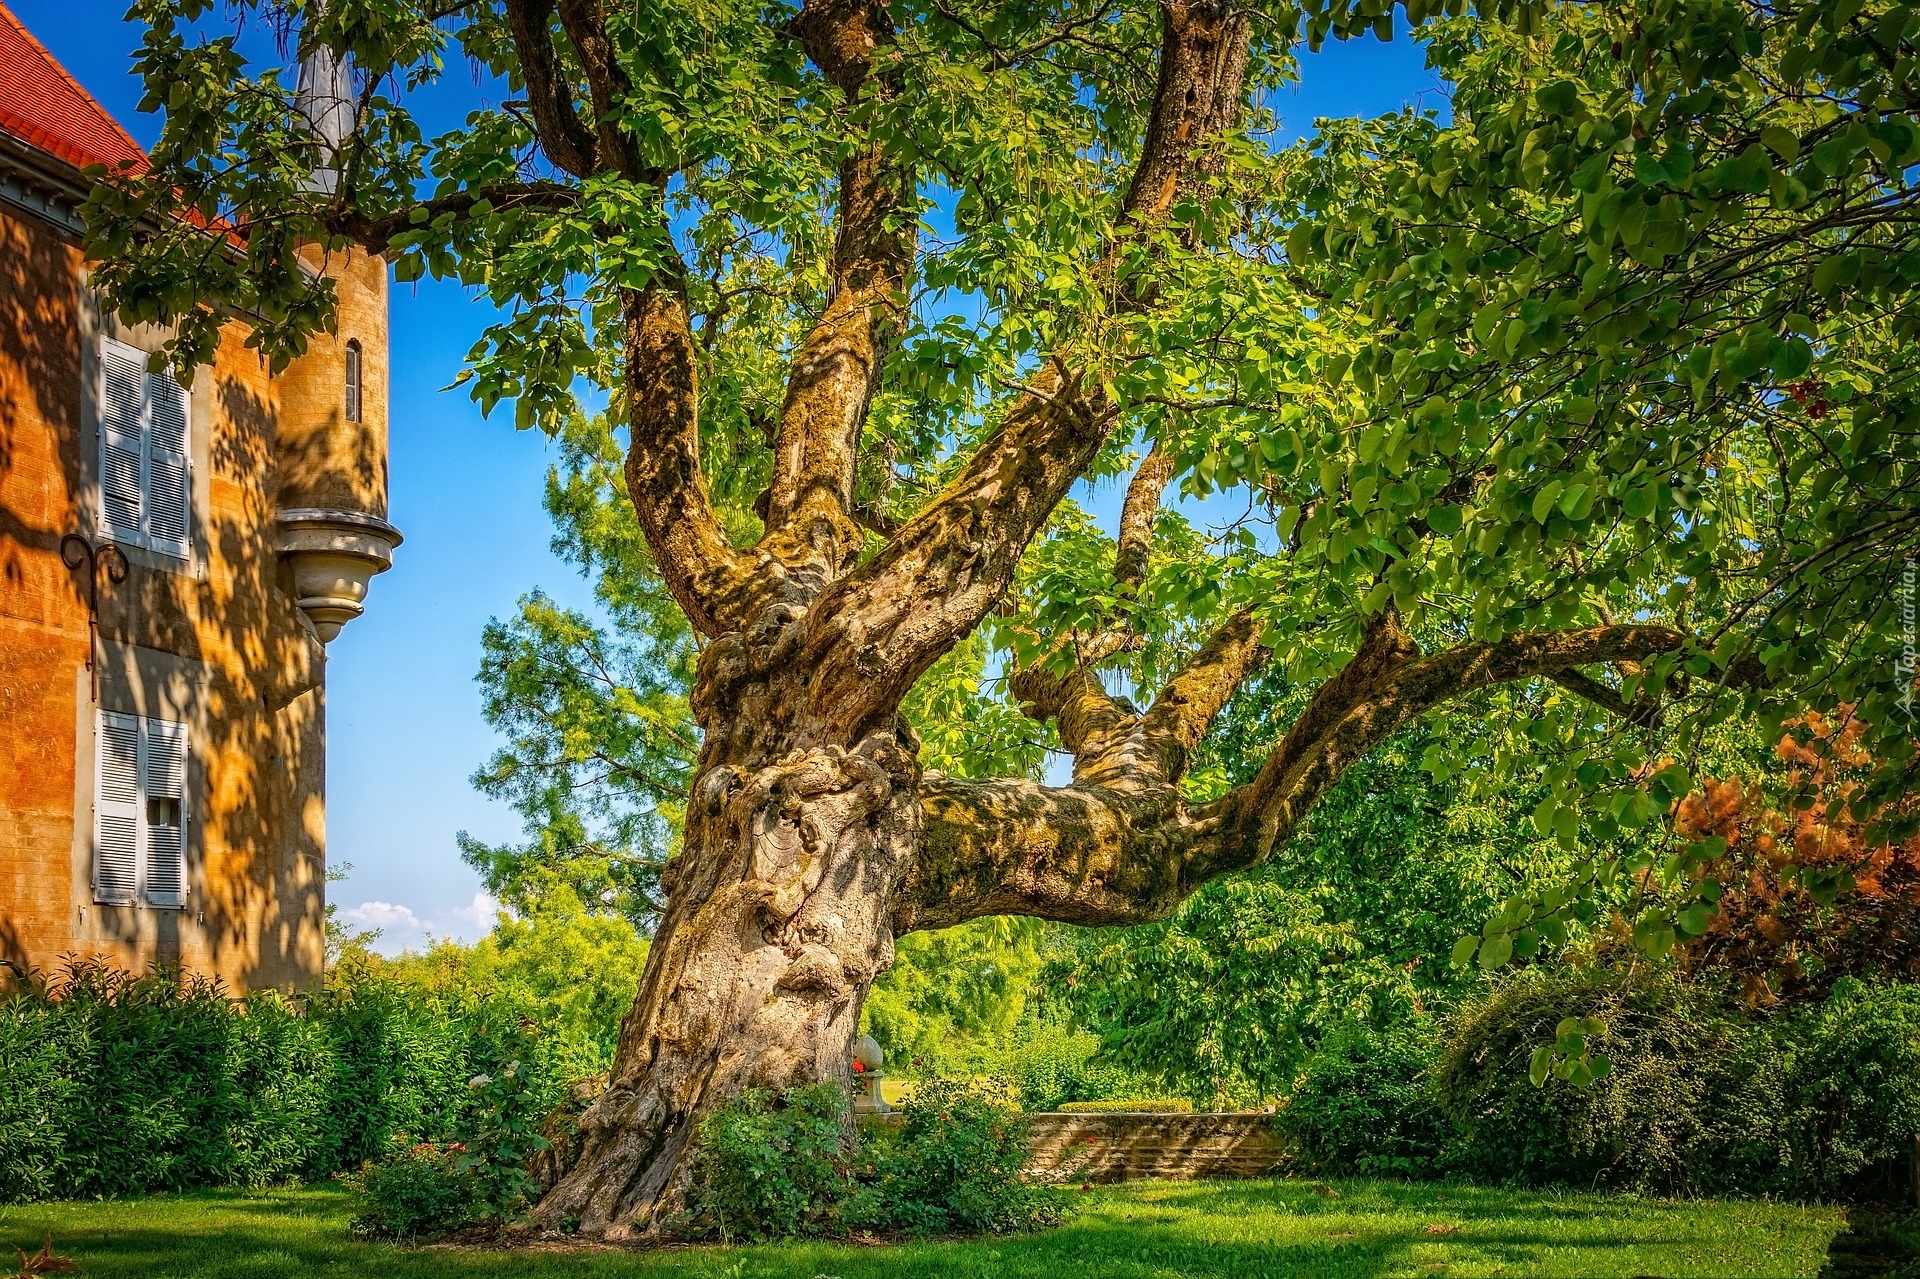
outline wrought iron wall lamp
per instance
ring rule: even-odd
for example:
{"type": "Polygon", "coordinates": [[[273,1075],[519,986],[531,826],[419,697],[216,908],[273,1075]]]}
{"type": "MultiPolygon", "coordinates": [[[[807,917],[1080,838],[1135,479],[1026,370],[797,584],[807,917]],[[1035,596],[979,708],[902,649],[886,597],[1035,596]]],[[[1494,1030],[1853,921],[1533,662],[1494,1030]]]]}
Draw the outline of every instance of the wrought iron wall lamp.
{"type": "Polygon", "coordinates": [[[111,582],[118,584],[125,581],[129,572],[128,562],[119,548],[110,542],[104,542],[96,546],[79,534],[67,534],[60,543],[61,558],[69,569],[78,569],[84,564],[87,570],[89,639],[87,665],[89,673],[92,703],[97,706],[99,699],[99,674],[96,654],[99,610],[99,576],[103,569],[111,582]]]}

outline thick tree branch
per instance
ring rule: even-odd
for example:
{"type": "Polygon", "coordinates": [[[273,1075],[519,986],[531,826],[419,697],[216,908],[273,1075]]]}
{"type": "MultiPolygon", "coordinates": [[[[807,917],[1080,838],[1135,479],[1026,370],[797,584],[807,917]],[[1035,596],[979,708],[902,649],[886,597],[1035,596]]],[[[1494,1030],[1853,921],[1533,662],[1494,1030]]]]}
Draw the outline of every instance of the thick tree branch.
{"type": "Polygon", "coordinates": [[[629,180],[657,182],[667,175],[644,168],[633,141],[620,126],[620,104],[632,94],[632,84],[614,53],[607,31],[604,9],[599,0],[560,0],[559,11],[562,27],[578,53],[586,73],[595,122],[596,155],[629,180]]]}
{"type": "MultiPolygon", "coordinates": [[[[823,732],[858,732],[888,713],[927,667],[967,633],[1003,595],[1024,549],[1101,448],[1120,415],[1091,373],[1053,357],[1037,370],[1023,396],[945,490],[902,529],[878,555],[833,587],[813,611],[804,654],[820,673],[809,693],[823,732]],[[849,705],[863,712],[845,719],[849,705]]],[[[1163,221],[1172,208],[1182,174],[1208,160],[1203,143],[1237,116],[1243,96],[1247,32],[1246,15],[1221,4],[1166,0],[1157,92],[1141,158],[1120,210],[1115,245],[1104,257],[1102,270],[1112,270],[1118,244],[1133,228],[1163,221]]]]}
{"type": "Polygon", "coordinates": [[[1458,697],[1505,682],[1557,674],[1584,665],[1645,658],[1684,647],[1687,637],[1670,628],[1650,625],[1606,626],[1574,631],[1516,635],[1497,642],[1464,645],[1425,659],[1413,660],[1416,651],[1390,610],[1374,623],[1353,662],[1321,688],[1254,780],[1215,805],[1225,833],[1218,852],[1223,870],[1263,858],[1279,840],[1288,837],[1316,801],[1352,763],[1413,717],[1458,697]]]}
{"type": "MultiPolygon", "coordinates": [[[[1630,704],[1625,701],[1617,690],[1575,669],[1570,668],[1549,675],[1553,682],[1579,697],[1631,723],[1644,725],[1657,724],[1660,717],[1660,708],[1656,700],[1643,694],[1630,704]]],[[[1620,663],[1625,667],[1631,663],[1620,663]]]]}
{"type": "Polygon", "coordinates": [[[1271,651],[1260,643],[1261,625],[1250,608],[1241,608],[1220,625],[1184,667],[1167,681],[1141,719],[1140,731],[1157,756],[1162,775],[1176,781],[1185,775],[1189,757],[1240,685],[1267,662],[1271,651]]]}
{"type": "Polygon", "coordinates": [[[1026,714],[1041,722],[1054,718],[1063,744],[1075,758],[1074,783],[1137,792],[1177,782],[1184,776],[1189,755],[1244,679],[1266,662],[1270,652],[1257,642],[1261,628],[1250,609],[1241,609],[1228,618],[1166,683],[1145,713],[1107,692],[1086,664],[1061,671],[1038,665],[1021,669],[1011,676],[1011,687],[1026,714]]]}
{"type": "Polygon", "coordinates": [[[352,208],[326,213],[327,230],[348,237],[370,252],[386,254],[394,236],[448,213],[462,218],[484,200],[495,213],[560,211],[577,206],[580,197],[576,188],[553,182],[512,182],[489,184],[441,196],[380,217],[370,217],[352,208]]]}
{"type": "Polygon", "coordinates": [[[1114,571],[1115,581],[1124,587],[1137,589],[1144,581],[1149,563],[1154,523],[1165,488],[1172,478],[1175,467],[1173,458],[1156,443],[1143,460],[1129,483],[1121,514],[1114,571]]]}
{"type": "MultiPolygon", "coordinates": [[[[830,302],[794,357],[774,447],[774,466],[764,516],[769,533],[762,545],[795,571],[809,569],[822,585],[857,554],[863,541],[851,506],[859,443],[887,355],[904,319],[905,281],[915,248],[916,226],[908,213],[914,175],[877,141],[856,148],[839,166],[839,200],[830,302]]],[[[810,0],[793,25],[810,58],[842,95],[845,110],[894,98],[900,91],[898,68],[891,57],[894,29],[885,8],[872,0],[810,0]]]]}
{"type": "Polygon", "coordinates": [[[663,579],[696,630],[710,637],[739,624],[743,587],[751,570],[751,559],[730,545],[712,508],[699,460],[697,418],[698,388],[697,359],[685,297],[671,281],[657,276],[645,289],[625,293],[625,343],[630,441],[624,476],[637,516],[663,579]]]}
{"type": "Polygon", "coordinates": [[[1057,789],[1017,777],[978,781],[928,774],[920,789],[926,834],[919,861],[895,919],[895,933],[947,927],[985,916],[1017,914],[1091,926],[1138,923],[1166,917],[1193,889],[1181,880],[1181,850],[1209,834],[1184,813],[1174,787],[1160,787],[1145,795],[1077,785],[1057,789]]]}
{"type": "Polygon", "coordinates": [[[1135,226],[1163,221],[1186,183],[1214,167],[1214,157],[1201,149],[1237,123],[1248,55],[1248,13],[1221,0],[1163,0],[1160,71],[1142,153],[1123,202],[1123,222],[1135,226]]]}
{"type": "MultiPolygon", "coordinates": [[[[1688,638],[1669,627],[1632,625],[1514,636],[1496,643],[1466,644],[1423,659],[1397,618],[1388,612],[1372,621],[1354,658],[1319,690],[1253,782],[1208,805],[1188,805],[1174,782],[1151,779],[1052,788],[1020,779],[985,781],[930,777],[922,789],[927,834],[925,852],[895,926],[902,931],[946,926],[988,914],[1022,914],[1081,924],[1137,923],[1163,918],[1203,883],[1262,861],[1352,763],[1412,718],[1457,697],[1504,682],[1554,676],[1581,666],[1639,661],[1684,647],[1688,638]]],[[[1166,704],[1168,718],[1199,726],[1220,686],[1195,675],[1196,686],[1216,690],[1207,695],[1162,696],[1141,720],[1152,720],[1166,704]]],[[[1212,648],[1224,658],[1236,643],[1220,636],[1212,648]]]]}
{"type": "Polygon", "coordinates": [[[1041,664],[1021,668],[1011,676],[1008,686],[1021,703],[1023,712],[1040,723],[1055,719],[1062,744],[1076,759],[1076,778],[1080,760],[1100,757],[1108,747],[1124,738],[1139,722],[1139,712],[1131,704],[1106,692],[1096,673],[1077,663],[1063,672],[1041,664]]]}
{"type": "Polygon", "coordinates": [[[505,0],[506,14],[527,88],[527,95],[541,147],[556,166],[580,178],[591,176],[600,168],[596,132],[581,121],[575,107],[571,87],[554,42],[551,24],[555,0],[505,0]]]}

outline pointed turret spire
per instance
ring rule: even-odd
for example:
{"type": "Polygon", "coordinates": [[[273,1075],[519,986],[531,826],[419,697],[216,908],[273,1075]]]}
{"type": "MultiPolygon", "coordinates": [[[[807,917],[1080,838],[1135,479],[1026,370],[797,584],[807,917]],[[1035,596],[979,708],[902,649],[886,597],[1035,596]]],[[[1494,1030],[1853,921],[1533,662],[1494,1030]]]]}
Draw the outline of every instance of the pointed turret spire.
{"type": "MultiPolygon", "coordinates": [[[[325,149],[324,162],[316,167],[312,183],[313,189],[331,194],[337,187],[339,155],[353,127],[354,97],[350,70],[345,58],[315,40],[300,62],[295,101],[296,110],[307,119],[325,149]]],[[[311,13],[317,17],[324,9],[317,4],[311,13]]]]}

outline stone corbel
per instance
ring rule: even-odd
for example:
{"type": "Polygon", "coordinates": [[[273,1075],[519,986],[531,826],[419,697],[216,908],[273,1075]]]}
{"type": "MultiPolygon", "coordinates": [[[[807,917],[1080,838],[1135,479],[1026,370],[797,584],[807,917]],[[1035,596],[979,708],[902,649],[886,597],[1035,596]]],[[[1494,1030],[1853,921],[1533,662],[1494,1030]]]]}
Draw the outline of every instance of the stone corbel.
{"type": "Polygon", "coordinates": [[[283,510],[278,516],[278,553],[291,575],[292,594],[323,644],[332,641],[346,623],[361,615],[371,577],[391,567],[393,550],[403,541],[399,530],[384,520],[361,512],[313,508],[283,510]]]}

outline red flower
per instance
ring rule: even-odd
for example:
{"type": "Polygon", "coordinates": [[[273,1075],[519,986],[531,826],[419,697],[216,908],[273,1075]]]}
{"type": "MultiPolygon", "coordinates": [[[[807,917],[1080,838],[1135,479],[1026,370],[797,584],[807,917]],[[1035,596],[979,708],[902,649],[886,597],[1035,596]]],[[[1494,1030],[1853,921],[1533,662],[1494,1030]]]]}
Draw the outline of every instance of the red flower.
{"type": "Polygon", "coordinates": [[[858,1061],[852,1062],[852,1071],[855,1073],[864,1073],[865,1069],[864,1065],[858,1061]]]}

